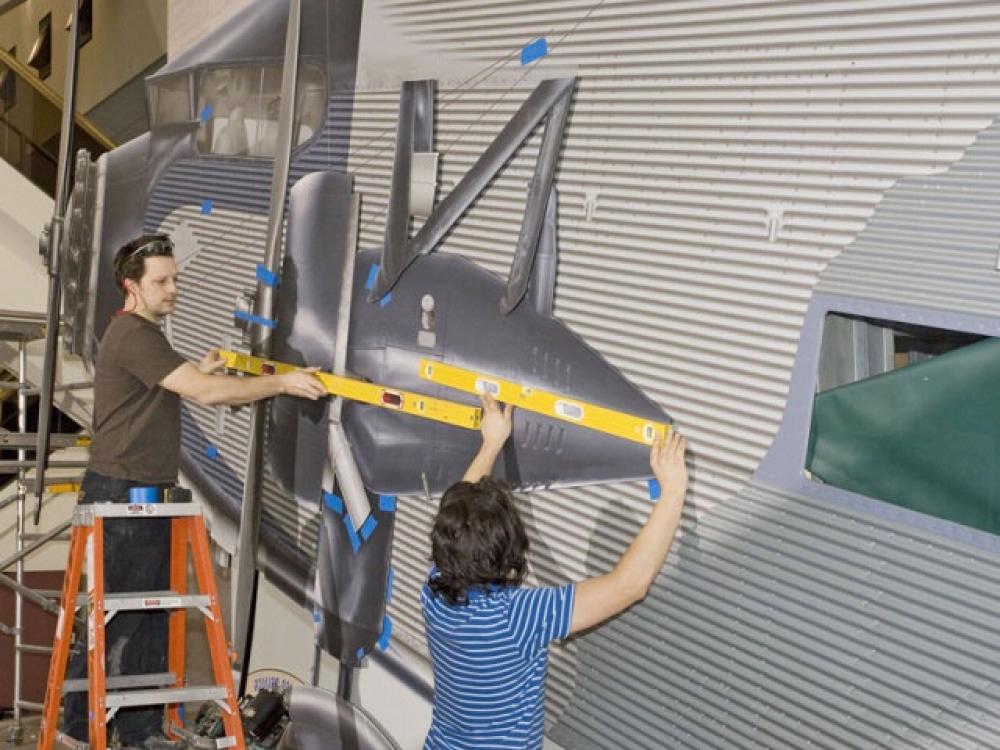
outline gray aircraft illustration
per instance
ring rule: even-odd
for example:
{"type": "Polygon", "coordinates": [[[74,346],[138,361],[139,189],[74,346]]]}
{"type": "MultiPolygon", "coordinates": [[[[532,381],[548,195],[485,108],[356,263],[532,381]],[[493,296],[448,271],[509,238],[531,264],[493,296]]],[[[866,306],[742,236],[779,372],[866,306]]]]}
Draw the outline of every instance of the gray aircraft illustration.
{"type": "MultiPolygon", "coordinates": [[[[432,81],[407,82],[402,88],[384,246],[356,251],[358,200],[346,167],[361,4],[304,0],[298,19],[285,3],[257,2],[147,79],[152,131],[92,161],[80,155],[64,249],[65,339],[68,348],[92,363],[102,333],[119,303],[109,266],[118,247],[141,232],[160,230],[173,211],[201,205],[206,228],[227,211],[251,218],[269,216],[272,239],[285,227],[283,263],[271,269],[259,240],[248,240],[242,255],[265,263],[241,285],[258,287],[232,304],[255,353],[262,337],[269,339],[266,353],[278,361],[310,366],[466,404],[477,404],[477,398],[421,379],[420,360],[446,363],[661,423],[670,422],[667,414],[552,314],[556,275],[556,167],[575,80],[559,79],[540,82],[460,182],[445,196],[418,190],[433,157],[435,89],[432,81]],[[544,128],[535,172],[527,191],[522,229],[507,280],[460,256],[432,252],[533,131],[544,128]],[[286,28],[302,29],[293,46],[286,42],[286,28]]],[[[254,537],[240,553],[323,622],[322,645],[346,664],[357,664],[386,634],[384,610],[396,495],[438,494],[459,478],[480,444],[477,431],[418,418],[386,408],[331,399],[317,404],[279,397],[272,402],[266,430],[253,430],[245,454],[220,458],[200,449],[210,440],[190,410],[185,412],[182,471],[214,510],[252,527],[262,485],[312,513],[317,533],[290,540],[263,523],[259,555],[254,537]],[[249,454],[248,474],[236,475],[249,454]]],[[[648,477],[648,447],[538,413],[516,410],[513,436],[496,472],[517,488],[559,487],[648,477]]],[[[181,259],[181,293],[195,283],[205,295],[226,281],[195,276],[190,258],[181,259]]],[[[190,321],[175,314],[170,331],[173,341],[204,337],[205,320],[190,321]]],[[[210,236],[200,242],[199,256],[227,264],[225,252],[210,236]]],[[[248,604],[239,602],[237,626],[246,627],[248,604]]]]}

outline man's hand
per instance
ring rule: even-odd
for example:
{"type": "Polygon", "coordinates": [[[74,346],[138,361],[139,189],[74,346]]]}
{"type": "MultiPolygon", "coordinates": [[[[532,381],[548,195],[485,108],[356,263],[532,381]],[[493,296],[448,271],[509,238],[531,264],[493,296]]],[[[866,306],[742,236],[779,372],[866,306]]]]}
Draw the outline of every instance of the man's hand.
{"type": "Polygon", "coordinates": [[[508,404],[504,409],[490,393],[484,393],[480,395],[483,411],[481,426],[484,447],[499,452],[511,434],[513,406],[508,404]]]}
{"type": "Polygon", "coordinates": [[[310,367],[275,376],[281,379],[283,394],[315,400],[329,395],[324,385],[314,374],[320,369],[316,367],[310,367]]]}
{"type": "Polygon", "coordinates": [[[225,367],[225,360],[221,355],[219,349],[212,349],[206,353],[197,366],[199,371],[205,374],[214,374],[222,371],[225,367]]]}
{"type": "Polygon", "coordinates": [[[686,492],[688,483],[688,474],[685,462],[685,453],[687,446],[687,442],[676,429],[672,429],[669,436],[655,438],[650,450],[650,466],[663,492],[672,498],[683,498],[686,492]]]}

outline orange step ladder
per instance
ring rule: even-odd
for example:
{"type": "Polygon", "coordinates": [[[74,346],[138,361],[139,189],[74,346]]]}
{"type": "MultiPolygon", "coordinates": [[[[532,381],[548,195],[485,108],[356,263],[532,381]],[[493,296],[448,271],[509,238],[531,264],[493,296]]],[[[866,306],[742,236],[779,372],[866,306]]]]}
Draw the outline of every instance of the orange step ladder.
{"type": "Polygon", "coordinates": [[[215,700],[223,709],[224,736],[215,740],[216,748],[246,748],[231,672],[231,666],[201,508],[190,502],[169,503],[100,503],[80,505],[74,511],[69,557],[49,672],[38,746],[39,750],[52,750],[56,739],[73,747],[81,745],[57,730],[59,710],[64,692],[88,690],[89,750],[107,750],[107,724],[121,707],[166,705],[168,727],[182,727],[179,709],[183,702],[215,700]],[[138,523],[146,519],[171,517],[170,591],[104,593],[104,518],[126,518],[138,523]],[[105,625],[119,611],[169,609],[167,674],[105,676],[105,625]],[[185,686],[185,615],[188,608],[196,608],[204,615],[215,685],[197,687],[185,686]],[[86,606],[88,640],[87,679],[64,680],[76,605],[86,606]],[[187,548],[189,543],[199,594],[187,595],[187,548]],[[87,595],[78,595],[81,575],[86,561],[87,595]]]}

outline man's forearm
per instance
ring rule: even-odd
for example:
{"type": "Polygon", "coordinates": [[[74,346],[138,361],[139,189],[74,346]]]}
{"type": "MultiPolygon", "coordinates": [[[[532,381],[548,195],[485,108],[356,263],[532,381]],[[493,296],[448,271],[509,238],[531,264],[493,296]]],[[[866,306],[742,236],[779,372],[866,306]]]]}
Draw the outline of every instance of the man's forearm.
{"type": "Polygon", "coordinates": [[[205,386],[205,392],[199,401],[211,405],[221,405],[238,406],[274,396],[283,393],[283,384],[279,376],[267,375],[248,377],[218,375],[209,377],[210,382],[205,386]]]}

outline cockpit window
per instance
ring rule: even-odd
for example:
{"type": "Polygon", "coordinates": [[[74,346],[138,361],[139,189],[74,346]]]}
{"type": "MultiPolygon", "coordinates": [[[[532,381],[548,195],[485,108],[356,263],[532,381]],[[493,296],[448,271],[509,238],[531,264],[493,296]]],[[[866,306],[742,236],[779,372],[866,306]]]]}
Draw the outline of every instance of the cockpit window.
{"type": "Polygon", "coordinates": [[[149,87],[152,126],[189,122],[193,120],[191,109],[190,74],[185,73],[158,80],[149,87]]]}
{"type": "MultiPolygon", "coordinates": [[[[198,108],[202,122],[197,143],[201,153],[225,156],[260,157],[275,157],[277,143],[282,71],[279,65],[214,68],[203,71],[200,77],[198,108]]],[[[296,102],[293,146],[299,146],[312,138],[321,125],[326,106],[326,96],[323,73],[317,66],[300,66],[296,90],[296,102]]]]}
{"type": "Polygon", "coordinates": [[[826,318],[805,472],[812,479],[928,515],[1000,535],[1000,394],[995,373],[1000,372],[1000,339],[968,333],[830,313],[826,318]]]}

